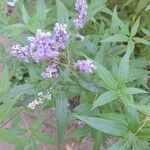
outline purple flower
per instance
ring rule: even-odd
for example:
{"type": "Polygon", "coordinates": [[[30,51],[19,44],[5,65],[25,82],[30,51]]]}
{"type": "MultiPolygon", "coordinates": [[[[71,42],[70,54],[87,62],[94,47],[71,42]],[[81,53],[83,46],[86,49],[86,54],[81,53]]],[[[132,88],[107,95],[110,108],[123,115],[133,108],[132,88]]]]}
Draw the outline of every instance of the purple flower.
{"type": "Polygon", "coordinates": [[[66,30],[67,26],[65,25],[56,23],[54,29],[53,35],[50,34],[50,32],[44,32],[38,29],[35,37],[29,37],[28,39],[30,43],[29,45],[30,49],[30,53],[32,57],[32,59],[36,61],[37,62],[43,61],[51,59],[55,59],[59,56],[60,52],[60,50],[65,48],[65,43],[64,43],[69,37],[68,32],[66,30]]]}
{"type": "Polygon", "coordinates": [[[69,37],[68,32],[65,30],[67,30],[67,26],[65,23],[64,25],[62,24],[56,23],[54,29],[54,39],[58,42],[62,42],[66,41],[69,37]]]}
{"type": "Polygon", "coordinates": [[[74,22],[75,27],[79,29],[82,28],[83,28],[84,24],[84,19],[87,13],[87,10],[88,6],[86,2],[86,0],[75,0],[75,10],[76,10],[78,15],[76,17],[73,22],[74,22]]]}
{"type": "Polygon", "coordinates": [[[79,71],[83,73],[89,74],[90,73],[95,69],[96,69],[96,68],[92,61],[88,60],[78,60],[76,64],[75,62],[75,68],[79,71]]]}
{"type": "Polygon", "coordinates": [[[43,79],[49,79],[55,76],[56,76],[58,71],[56,67],[58,66],[55,64],[51,64],[53,65],[49,65],[44,72],[43,71],[41,75],[43,79]]]}
{"type": "Polygon", "coordinates": [[[20,45],[16,45],[12,47],[12,51],[10,53],[11,55],[19,59],[24,61],[25,62],[29,62],[29,58],[30,56],[29,51],[29,47],[28,46],[24,46],[24,47],[20,45]]]}
{"type": "Polygon", "coordinates": [[[36,36],[34,37],[28,37],[29,42],[30,42],[29,46],[30,48],[30,52],[32,59],[36,61],[36,62],[45,61],[43,60],[48,60],[50,58],[58,57],[59,53],[55,48],[54,50],[50,47],[53,45],[54,41],[52,39],[50,32],[42,32],[41,30],[37,30],[36,36]]]}

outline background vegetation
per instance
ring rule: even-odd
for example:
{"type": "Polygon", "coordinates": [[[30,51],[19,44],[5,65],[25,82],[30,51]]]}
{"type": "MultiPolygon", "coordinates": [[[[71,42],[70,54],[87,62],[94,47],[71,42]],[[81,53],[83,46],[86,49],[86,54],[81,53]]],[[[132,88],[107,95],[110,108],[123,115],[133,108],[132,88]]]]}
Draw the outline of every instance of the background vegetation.
{"type": "MultiPolygon", "coordinates": [[[[88,0],[88,13],[86,17],[86,22],[84,28],[79,31],[81,35],[85,36],[84,42],[70,38],[67,43],[67,47],[64,51],[60,59],[61,65],[60,65],[58,77],[50,80],[42,80],[40,74],[45,64],[38,64],[33,62],[25,63],[11,57],[9,53],[5,50],[3,46],[0,47],[1,61],[4,67],[0,83],[0,120],[1,124],[0,133],[0,140],[9,143],[14,144],[18,150],[29,149],[33,150],[38,149],[37,140],[44,143],[57,145],[61,150],[61,145],[68,139],[75,139],[81,141],[87,136],[90,136],[93,142],[93,150],[99,150],[101,143],[109,150],[150,150],[150,99],[149,92],[150,82],[149,74],[150,66],[149,62],[150,54],[150,12],[150,0],[88,0]],[[20,119],[19,114],[23,111],[32,111],[26,106],[38,97],[39,92],[50,92],[52,96],[52,101],[46,100],[36,108],[39,112],[54,107],[56,111],[57,137],[49,137],[37,129],[42,125],[43,119],[39,118],[27,129],[18,127],[20,119]],[[91,59],[97,67],[93,73],[88,75],[80,73],[74,69],[72,65],[76,60],[86,58],[91,59]],[[71,132],[67,138],[63,138],[66,125],[69,122],[78,119],[85,123],[82,127],[71,132]],[[68,110],[68,100],[74,101],[78,98],[80,102],[73,107],[72,111],[68,110]],[[107,147],[106,140],[110,136],[115,138],[115,142],[111,147],[107,147]],[[4,128],[9,121],[13,121],[10,128],[4,128]]],[[[73,25],[73,20],[75,16],[74,4],[74,0],[24,0],[18,0],[11,13],[6,13],[6,4],[4,0],[0,0],[0,36],[11,39],[14,43],[26,44],[28,36],[34,35],[39,28],[50,32],[56,22],[65,23],[68,25],[71,34],[75,34],[76,30],[73,25]]]]}

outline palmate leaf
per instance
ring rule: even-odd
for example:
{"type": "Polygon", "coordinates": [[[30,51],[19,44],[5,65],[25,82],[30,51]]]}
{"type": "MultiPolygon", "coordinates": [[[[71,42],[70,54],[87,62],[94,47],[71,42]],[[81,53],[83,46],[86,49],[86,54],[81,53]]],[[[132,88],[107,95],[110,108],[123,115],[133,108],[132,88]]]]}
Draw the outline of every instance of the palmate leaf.
{"type": "Polygon", "coordinates": [[[126,128],[119,122],[105,119],[94,117],[93,117],[77,116],[76,117],[84,122],[95,129],[99,130],[108,134],[120,136],[122,136],[126,134],[126,128]]]}
{"type": "Polygon", "coordinates": [[[97,102],[94,102],[92,109],[97,108],[95,107],[101,106],[113,101],[113,100],[117,99],[118,95],[118,93],[117,92],[112,90],[113,91],[108,91],[104,93],[101,95],[99,96],[101,97],[97,97],[99,98],[95,101],[97,102]]]}
{"type": "Polygon", "coordinates": [[[65,6],[60,0],[56,0],[57,8],[57,20],[59,23],[66,24],[69,26],[69,15],[67,10],[65,6]]]}

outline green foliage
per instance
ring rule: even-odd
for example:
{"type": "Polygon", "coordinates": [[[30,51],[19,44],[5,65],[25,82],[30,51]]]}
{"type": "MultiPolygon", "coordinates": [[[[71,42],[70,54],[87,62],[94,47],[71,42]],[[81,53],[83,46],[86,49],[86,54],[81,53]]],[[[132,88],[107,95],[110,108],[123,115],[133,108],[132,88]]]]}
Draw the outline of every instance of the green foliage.
{"type": "MultiPolygon", "coordinates": [[[[33,36],[36,32],[38,28],[49,32],[56,22],[64,24],[67,24],[70,37],[66,44],[66,49],[62,51],[59,60],[58,76],[52,79],[44,80],[41,77],[41,73],[47,64],[54,60],[49,60],[46,62],[38,63],[31,60],[29,63],[24,63],[13,58],[0,46],[0,62],[3,66],[3,71],[0,80],[0,141],[15,145],[18,150],[28,149],[33,150],[39,149],[39,143],[54,145],[61,149],[66,141],[70,139],[74,139],[80,142],[86,137],[90,136],[93,144],[91,149],[95,150],[99,150],[101,145],[106,149],[111,150],[149,150],[150,132],[150,99],[149,95],[150,89],[150,60],[149,62],[150,54],[149,48],[150,44],[150,26],[149,22],[150,14],[150,0],[130,0],[126,1],[114,0],[87,0],[88,4],[88,11],[85,20],[85,27],[79,30],[74,27],[73,21],[77,14],[74,8],[74,0],[41,0],[17,1],[15,11],[11,16],[5,14],[4,5],[0,0],[0,45],[3,38],[8,38],[17,43],[23,45],[27,45],[27,36],[33,36]],[[45,120],[37,115],[37,119],[25,128],[20,128],[19,125],[22,111],[31,111],[27,106],[34,101],[40,98],[40,92],[51,94],[51,101],[46,96],[43,103],[36,107],[36,111],[41,112],[47,109],[55,108],[56,114],[56,122],[57,132],[56,137],[51,137],[40,130],[45,120]],[[88,74],[84,74],[75,69],[74,62],[81,59],[86,59],[93,60],[95,67],[94,72],[88,74]],[[79,121],[83,124],[66,135],[67,126],[70,121],[79,121]],[[82,41],[75,38],[78,32],[86,38],[82,41]],[[116,140],[109,147],[107,141],[110,137],[116,140]],[[6,129],[6,125],[11,122],[11,127],[6,129]]],[[[3,46],[7,48],[7,44],[3,46]]]]}

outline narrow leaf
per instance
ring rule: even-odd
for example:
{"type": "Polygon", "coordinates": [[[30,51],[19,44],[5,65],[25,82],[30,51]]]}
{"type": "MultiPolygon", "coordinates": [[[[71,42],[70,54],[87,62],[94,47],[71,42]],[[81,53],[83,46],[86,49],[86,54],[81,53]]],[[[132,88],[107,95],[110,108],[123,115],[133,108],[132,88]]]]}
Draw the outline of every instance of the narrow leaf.
{"type": "Polygon", "coordinates": [[[133,38],[136,34],[138,30],[140,21],[140,18],[138,18],[133,26],[132,26],[131,31],[131,35],[133,38]]]}
{"type": "Polygon", "coordinates": [[[129,94],[139,94],[142,93],[140,94],[145,93],[149,93],[146,91],[138,88],[130,87],[126,89],[126,93],[129,94]]]}
{"type": "Polygon", "coordinates": [[[141,43],[145,45],[150,45],[150,41],[147,40],[142,38],[136,37],[133,38],[136,43],[141,43]]]}
{"type": "Polygon", "coordinates": [[[69,26],[69,17],[66,7],[64,5],[60,0],[56,0],[57,8],[57,19],[59,23],[66,24],[69,26]]]}
{"type": "Polygon", "coordinates": [[[28,24],[29,18],[28,13],[23,3],[22,4],[22,17],[25,24],[28,24]]]}
{"type": "Polygon", "coordinates": [[[119,65],[118,74],[119,79],[120,79],[124,82],[126,82],[128,78],[129,72],[129,60],[130,56],[133,51],[135,46],[134,47],[134,42],[133,41],[129,41],[127,46],[127,50],[124,56],[121,60],[119,65]]]}
{"type": "Polygon", "coordinates": [[[122,34],[117,34],[110,36],[105,39],[104,39],[100,42],[127,42],[128,41],[128,37],[126,35],[122,34]]]}
{"type": "Polygon", "coordinates": [[[8,67],[5,63],[3,74],[2,72],[2,75],[0,83],[0,93],[4,93],[8,91],[9,87],[9,72],[8,67]]]}
{"type": "Polygon", "coordinates": [[[20,146],[20,149],[22,147],[23,148],[24,147],[24,143],[12,133],[6,129],[0,129],[0,141],[3,141],[11,144],[15,144],[16,146],[20,146]]]}
{"type": "Polygon", "coordinates": [[[115,121],[105,119],[94,117],[89,117],[79,116],[75,116],[79,119],[83,121],[89,125],[90,126],[96,129],[106,133],[109,134],[120,136],[124,135],[125,133],[125,129],[123,125],[122,124],[115,121]]]}
{"type": "Polygon", "coordinates": [[[67,98],[66,98],[64,93],[62,91],[56,98],[56,113],[57,129],[57,133],[58,143],[61,144],[63,140],[64,132],[67,120],[67,98]]]}
{"type": "Polygon", "coordinates": [[[96,100],[96,101],[93,105],[92,109],[97,108],[95,107],[101,106],[113,101],[113,100],[117,99],[118,95],[119,94],[115,91],[108,91],[104,93],[96,100]]]}

